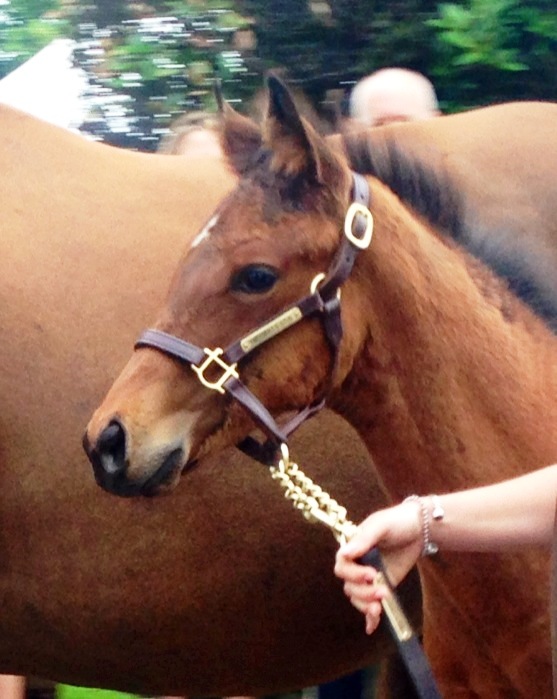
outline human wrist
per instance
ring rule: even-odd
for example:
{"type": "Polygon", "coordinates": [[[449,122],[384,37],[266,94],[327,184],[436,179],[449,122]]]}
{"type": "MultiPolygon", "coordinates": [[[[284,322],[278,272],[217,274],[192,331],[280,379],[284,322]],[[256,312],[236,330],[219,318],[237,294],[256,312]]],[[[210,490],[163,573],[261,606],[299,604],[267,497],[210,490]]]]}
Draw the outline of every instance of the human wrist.
{"type": "Polygon", "coordinates": [[[442,505],[439,496],[433,494],[426,496],[410,495],[402,502],[407,503],[416,503],[418,510],[418,516],[421,533],[422,546],[421,557],[434,555],[438,552],[439,546],[432,537],[432,522],[442,522],[445,513],[442,505]]]}

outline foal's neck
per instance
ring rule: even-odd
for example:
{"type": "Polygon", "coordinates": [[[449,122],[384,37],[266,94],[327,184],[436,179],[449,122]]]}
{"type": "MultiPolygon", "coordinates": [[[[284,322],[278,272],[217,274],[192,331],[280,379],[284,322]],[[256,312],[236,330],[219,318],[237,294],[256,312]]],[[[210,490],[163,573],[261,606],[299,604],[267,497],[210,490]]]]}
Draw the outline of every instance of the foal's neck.
{"type": "Polygon", "coordinates": [[[503,284],[479,263],[423,226],[384,188],[374,182],[375,237],[369,250],[362,254],[362,268],[346,291],[345,325],[347,346],[357,346],[348,375],[333,401],[333,406],[357,429],[368,448],[392,496],[398,498],[413,492],[445,491],[498,480],[553,462],[557,452],[557,439],[554,428],[557,417],[557,340],[547,328],[503,288],[503,284]]]}

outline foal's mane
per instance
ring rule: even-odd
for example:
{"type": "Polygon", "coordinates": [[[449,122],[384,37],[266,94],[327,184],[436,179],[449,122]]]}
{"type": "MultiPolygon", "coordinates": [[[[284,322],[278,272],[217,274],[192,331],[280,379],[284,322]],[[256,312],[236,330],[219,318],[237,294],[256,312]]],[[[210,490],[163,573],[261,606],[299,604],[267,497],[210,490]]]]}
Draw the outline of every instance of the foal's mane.
{"type": "MultiPolygon", "coordinates": [[[[463,196],[442,166],[425,162],[418,154],[404,150],[398,145],[392,136],[374,139],[364,132],[344,134],[343,144],[352,168],[357,172],[374,176],[386,185],[406,204],[421,216],[441,234],[453,240],[486,265],[501,279],[506,282],[510,291],[523,301],[557,333],[557,299],[540,286],[537,279],[528,271],[528,266],[516,253],[497,243],[497,231],[491,232],[489,242],[481,242],[466,230],[464,215],[464,201],[463,196]]],[[[427,156],[436,159],[432,153],[427,156]]]]}
{"type": "Polygon", "coordinates": [[[388,186],[402,201],[423,217],[435,228],[457,240],[462,237],[463,223],[461,195],[442,171],[426,163],[413,153],[408,153],[400,147],[391,136],[372,143],[367,134],[347,134],[344,138],[344,145],[351,166],[356,172],[372,175],[388,186]]]}

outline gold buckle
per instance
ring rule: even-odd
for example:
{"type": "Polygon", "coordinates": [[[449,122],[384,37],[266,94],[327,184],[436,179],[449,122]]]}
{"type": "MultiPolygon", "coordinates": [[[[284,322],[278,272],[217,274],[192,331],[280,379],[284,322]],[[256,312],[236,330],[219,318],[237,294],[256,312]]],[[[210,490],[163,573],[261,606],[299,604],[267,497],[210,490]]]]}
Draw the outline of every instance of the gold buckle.
{"type": "Polygon", "coordinates": [[[344,226],[344,232],[346,236],[353,245],[363,250],[368,248],[372,240],[373,228],[373,217],[368,208],[357,202],[353,202],[348,209],[345,219],[344,226]],[[356,237],[352,230],[355,219],[357,215],[361,215],[365,217],[366,221],[366,229],[361,237],[356,237]]]}
{"type": "Polygon", "coordinates": [[[203,349],[208,358],[199,366],[192,364],[190,365],[193,371],[197,374],[200,381],[205,387],[223,394],[225,393],[223,386],[226,381],[231,377],[240,378],[236,370],[237,364],[235,363],[231,365],[227,364],[221,357],[224,351],[223,349],[218,347],[213,350],[206,348],[203,349]],[[222,375],[215,381],[211,381],[206,378],[204,374],[213,363],[217,364],[223,371],[222,375]]]}

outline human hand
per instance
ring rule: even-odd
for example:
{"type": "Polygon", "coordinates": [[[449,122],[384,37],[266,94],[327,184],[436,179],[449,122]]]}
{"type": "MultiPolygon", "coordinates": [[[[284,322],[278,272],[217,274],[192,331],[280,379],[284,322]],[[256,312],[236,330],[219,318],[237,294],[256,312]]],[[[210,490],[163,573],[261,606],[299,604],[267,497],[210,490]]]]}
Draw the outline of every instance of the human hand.
{"type": "Polygon", "coordinates": [[[337,553],[334,573],[344,581],[344,590],[354,607],[366,616],[366,633],[371,634],[379,623],[381,612],[381,600],[391,593],[385,585],[376,584],[377,571],[373,568],[358,563],[358,559],[373,547],[378,546],[381,551],[389,580],[395,587],[405,577],[420,557],[423,546],[420,503],[412,501],[408,501],[393,507],[377,511],[362,522],[349,542],[341,547],[337,553]]]}

